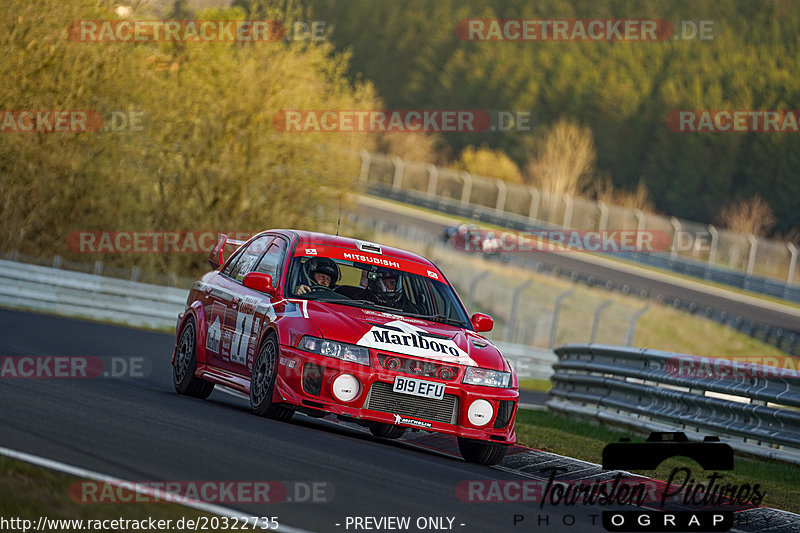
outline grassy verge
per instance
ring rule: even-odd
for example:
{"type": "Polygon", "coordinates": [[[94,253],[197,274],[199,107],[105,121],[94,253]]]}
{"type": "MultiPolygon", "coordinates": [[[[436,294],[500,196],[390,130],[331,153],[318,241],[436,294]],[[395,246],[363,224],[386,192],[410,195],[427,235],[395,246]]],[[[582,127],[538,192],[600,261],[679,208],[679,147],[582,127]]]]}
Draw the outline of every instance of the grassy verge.
{"type": "MultiPolygon", "coordinates": [[[[604,445],[628,436],[633,441],[645,440],[628,432],[619,432],[585,422],[538,411],[520,410],[517,416],[516,434],[518,444],[600,464],[604,445]]],[[[759,484],[767,492],[762,505],[800,513],[800,502],[796,496],[800,491],[800,468],[782,463],[736,455],[733,471],[723,473],[722,482],[736,484],[759,484]]],[[[639,471],[635,473],[665,481],[674,467],[688,466],[697,477],[705,477],[696,462],[680,457],[663,462],[656,471],[639,471]]]]}
{"type": "MultiPolygon", "coordinates": [[[[0,515],[6,519],[15,518],[32,521],[34,528],[41,516],[49,519],[106,520],[146,520],[150,518],[157,520],[171,520],[171,530],[177,531],[182,530],[176,527],[178,521],[182,518],[196,520],[200,517],[211,518],[216,516],[174,503],[137,503],[133,504],[111,503],[80,503],[71,499],[69,491],[72,484],[82,480],[76,477],[53,471],[0,455],[0,469],[4,473],[0,477],[0,492],[4,495],[0,500],[0,515]]],[[[73,524],[62,527],[44,528],[61,531],[78,531],[82,529],[73,524]]],[[[113,530],[121,531],[131,529],[121,527],[113,530]]],[[[220,528],[208,531],[228,531],[220,528]]]]}
{"type": "Polygon", "coordinates": [[[547,392],[551,390],[552,386],[552,382],[548,380],[532,378],[523,378],[519,380],[519,387],[523,389],[540,392],[547,392]]]}

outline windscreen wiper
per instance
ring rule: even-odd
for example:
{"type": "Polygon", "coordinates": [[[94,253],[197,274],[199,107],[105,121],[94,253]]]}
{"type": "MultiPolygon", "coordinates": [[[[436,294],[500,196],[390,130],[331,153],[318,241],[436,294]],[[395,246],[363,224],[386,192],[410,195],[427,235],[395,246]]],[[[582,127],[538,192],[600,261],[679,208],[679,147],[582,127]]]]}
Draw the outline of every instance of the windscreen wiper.
{"type": "Polygon", "coordinates": [[[439,314],[431,315],[412,313],[403,313],[407,316],[429,320],[434,322],[438,322],[459,327],[467,327],[464,321],[456,318],[454,318],[439,314]]]}

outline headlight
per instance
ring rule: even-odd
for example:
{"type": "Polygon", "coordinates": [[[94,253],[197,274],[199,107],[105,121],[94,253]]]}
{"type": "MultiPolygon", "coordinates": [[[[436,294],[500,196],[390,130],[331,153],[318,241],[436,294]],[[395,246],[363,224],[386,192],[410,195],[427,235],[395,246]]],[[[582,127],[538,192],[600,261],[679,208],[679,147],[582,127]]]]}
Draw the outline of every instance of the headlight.
{"type": "Polygon", "coordinates": [[[478,385],[503,388],[507,388],[510,382],[511,374],[507,372],[475,367],[467,367],[464,377],[462,381],[465,384],[478,385]]]}
{"type": "Polygon", "coordinates": [[[346,361],[353,362],[369,366],[369,352],[367,348],[308,336],[304,336],[298,344],[299,349],[329,357],[340,359],[346,361]]]}

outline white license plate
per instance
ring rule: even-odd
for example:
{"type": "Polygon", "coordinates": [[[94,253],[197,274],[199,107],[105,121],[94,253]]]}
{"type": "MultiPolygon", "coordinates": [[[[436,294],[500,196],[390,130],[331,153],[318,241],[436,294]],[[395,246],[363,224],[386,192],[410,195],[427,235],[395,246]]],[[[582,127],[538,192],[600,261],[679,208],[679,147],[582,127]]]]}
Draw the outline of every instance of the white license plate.
{"type": "Polygon", "coordinates": [[[433,382],[407,377],[397,376],[394,381],[393,392],[396,392],[424,397],[438,399],[442,399],[444,395],[445,384],[441,383],[433,382]]]}

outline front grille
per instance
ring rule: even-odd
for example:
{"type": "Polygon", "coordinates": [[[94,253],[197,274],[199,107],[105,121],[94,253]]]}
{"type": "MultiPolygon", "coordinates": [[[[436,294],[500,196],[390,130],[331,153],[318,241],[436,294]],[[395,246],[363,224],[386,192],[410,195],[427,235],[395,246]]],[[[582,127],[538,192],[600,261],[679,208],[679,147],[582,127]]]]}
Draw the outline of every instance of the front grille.
{"type": "Polygon", "coordinates": [[[509,401],[505,400],[500,402],[498,411],[494,425],[494,429],[500,429],[505,428],[508,424],[511,418],[514,408],[514,401],[509,401]]]}
{"type": "Polygon", "coordinates": [[[458,371],[457,367],[419,360],[400,357],[394,355],[378,354],[378,358],[381,366],[389,370],[402,373],[425,377],[429,377],[439,379],[445,381],[451,381],[456,378],[458,371]]]}
{"type": "Polygon", "coordinates": [[[370,389],[363,408],[424,420],[456,425],[457,421],[458,407],[458,397],[448,393],[440,400],[393,392],[391,383],[375,382],[370,389]]]}

